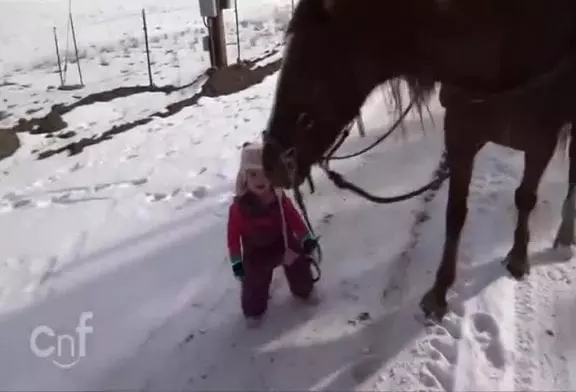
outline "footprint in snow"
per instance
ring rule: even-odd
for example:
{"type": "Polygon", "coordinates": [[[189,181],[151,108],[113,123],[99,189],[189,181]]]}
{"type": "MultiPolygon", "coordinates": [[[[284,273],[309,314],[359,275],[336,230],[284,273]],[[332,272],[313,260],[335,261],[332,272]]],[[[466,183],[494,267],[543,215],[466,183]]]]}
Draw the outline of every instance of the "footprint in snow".
{"type": "Polygon", "coordinates": [[[12,205],[13,209],[19,209],[30,205],[31,203],[31,201],[27,199],[22,199],[14,201],[12,205]]]}
{"type": "Polygon", "coordinates": [[[171,199],[179,193],[182,189],[178,188],[173,191],[169,193],[163,193],[159,192],[155,193],[146,193],[146,201],[152,203],[171,199]]]}
{"type": "Polygon", "coordinates": [[[378,370],[382,364],[381,360],[377,357],[372,355],[367,356],[362,358],[350,367],[350,371],[352,377],[356,383],[362,383],[369,379],[372,375],[376,374],[378,370]]]}
{"type": "Polygon", "coordinates": [[[479,343],[483,350],[487,360],[497,369],[503,369],[506,364],[506,354],[500,335],[500,329],[495,320],[491,315],[484,313],[476,313],[471,316],[473,332],[475,340],[479,343]]]}
{"type": "Polygon", "coordinates": [[[185,195],[188,198],[198,199],[202,199],[206,197],[208,192],[208,191],[207,187],[203,186],[199,186],[190,191],[186,192],[185,195]]]}
{"type": "Polygon", "coordinates": [[[0,212],[9,212],[23,208],[29,206],[32,202],[28,199],[14,193],[9,193],[3,197],[0,201],[0,212]]]}
{"type": "Polygon", "coordinates": [[[439,336],[431,339],[429,343],[430,343],[432,354],[433,359],[438,360],[443,358],[449,363],[453,365],[456,363],[458,351],[457,353],[457,346],[450,342],[450,338],[443,338],[439,336]]]}
{"type": "Polygon", "coordinates": [[[108,187],[125,188],[129,188],[133,186],[139,186],[144,184],[148,182],[149,181],[145,178],[141,178],[133,180],[123,181],[117,183],[103,184],[101,185],[108,187]]]}
{"type": "Polygon", "coordinates": [[[32,263],[30,270],[33,274],[37,276],[37,281],[36,283],[38,287],[42,285],[47,280],[51,277],[58,261],[57,257],[52,257],[48,259],[42,259],[32,263]]]}
{"type": "Polygon", "coordinates": [[[130,154],[125,156],[121,158],[120,157],[120,161],[126,161],[134,159],[139,157],[139,155],[137,154],[130,154]]]}
{"type": "Polygon", "coordinates": [[[157,124],[150,126],[147,131],[148,133],[152,133],[157,132],[163,129],[163,125],[157,124]]]}
{"type": "Polygon", "coordinates": [[[565,268],[560,267],[556,267],[551,269],[547,271],[547,275],[552,281],[565,283],[567,285],[571,285],[572,281],[570,278],[568,273],[565,268]]]}
{"type": "Polygon", "coordinates": [[[450,332],[438,331],[437,335],[430,339],[426,357],[430,359],[425,363],[420,372],[420,379],[425,386],[429,388],[440,388],[446,390],[453,390],[455,373],[454,375],[454,370],[458,357],[458,339],[453,337],[454,331],[450,332]]]}
{"type": "Polygon", "coordinates": [[[70,168],[70,173],[76,172],[77,171],[83,168],[83,165],[81,163],[77,162],[75,165],[70,168]]]}
{"type": "Polygon", "coordinates": [[[355,326],[356,325],[360,323],[367,322],[368,322],[371,320],[371,316],[369,312],[361,312],[356,318],[349,320],[348,319],[348,324],[355,326]]]}
{"type": "Polygon", "coordinates": [[[169,157],[177,153],[177,150],[168,150],[168,151],[160,153],[155,157],[158,159],[164,159],[169,157]]]}
{"type": "Polygon", "coordinates": [[[420,373],[420,379],[425,386],[429,388],[440,388],[446,390],[453,390],[455,379],[454,369],[458,360],[459,350],[459,341],[462,336],[462,320],[465,316],[465,309],[464,304],[460,301],[449,300],[449,306],[451,311],[446,315],[441,324],[436,325],[430,329],[431,336],[424,354],[431,359],[425,363],[420,373]]]}
{"type": "Polygon", "coordinates": [[[139,186],[144,184],[148,182],[147,178],[141,178],[137,179],[130,181],[132,185],[139,186]]]}
{"type": "Polygon", "coordinates": [[[326,213],[323,217],[321,221],[324,224],[329,225],[331,222],[334,216],[334,214],[328,213],[326,213]]]}
{"type": "Polygon", "coordinates": [[[452,365],[447,364],[443,364],[439,362],[433,362],[428,364],[421,370],[420,374],[420,378],[422,382],[426,387],[431,388],[440,388],[447,391],[453,390],[454,380],[454,376],[452,368],[452,365]]]}

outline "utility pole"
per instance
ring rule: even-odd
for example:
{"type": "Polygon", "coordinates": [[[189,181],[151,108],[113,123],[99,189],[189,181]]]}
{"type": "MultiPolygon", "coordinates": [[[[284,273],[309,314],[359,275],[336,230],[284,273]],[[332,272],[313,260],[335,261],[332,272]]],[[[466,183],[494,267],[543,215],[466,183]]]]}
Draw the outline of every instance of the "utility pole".
{"type": "Polygon", "coordinates": [[[212,24],[212,33],[214,45],[215,64],[214,65],[218,68],[222,68],[227,66],[227,56],[226,41],[224,23],[223,12],[224,0],[217,0],[217,15],[213,19],[212,24]]]}
{"type": "Polygon", "coordinates": [[[227,55],[223,13],[223,8],[230,8],[230,0],[199,0],[201,16],[206,19],[206,26],[208,29],[208,36],[206,41],[206,46],[204,49],[209,51],[210,53],[211,66],[215,68],[222,68],[227,66],[227,55]]]}

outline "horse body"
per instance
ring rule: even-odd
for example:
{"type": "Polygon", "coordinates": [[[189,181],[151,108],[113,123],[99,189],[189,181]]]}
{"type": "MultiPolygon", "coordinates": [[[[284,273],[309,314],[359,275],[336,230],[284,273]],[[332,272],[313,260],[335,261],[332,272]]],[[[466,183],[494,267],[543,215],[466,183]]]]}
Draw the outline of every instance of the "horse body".
{"type": "Polygon", "coordinates": [[[450,7],[443,11],[434,8],[424,11],[419,7],[412,12],[424,12],[429,18],[420,18],[425,22],[416,27],[421,59],[437,72],[436,78],[443,83],[457,84],[471,91],[482,92],[498,92],[523,83],[533,76],[544,72],[552,68],[571,46],[573,33],[572,15],[568,13],[568,2],[561,0],[554,0],[547,2],[541,0],[515,1],[474,0],[470,1],[455,0],[451,2],[450,7]]]}
{"type": "MultiPolygon", "coordinates": [[[[513,246],[506,260],[508,272],[519,280],[529,272],[526,249],[529,241],[528,219],[536,201],[536,192],[542,175],[560,140],[565,145],[567,133],[562,131],[564,124],[575,124],[573,101],[576,96],[576,6],[572,0],[456,0],[440,3],[436,0],[366,0],[362,11],[353,0],[300,0],[289,28],[290,40],[278,84],[274,105],[265,139],[264,166],[273,183],[286,187],[300,185],[314,163],[319,162],[326,151],[335,141],[339,132],[356,114],[369,93],[377,86],[398,78],[407,80],[411,96],[421,107],[434,90],[435,83],[441,83],[440,100],[445,109],[444,130],[450,181],[446,218],[446,235],[443,254],[434,285],[423,297],[421,307],[428,316],[441,319],[447,311],[446,293],[455,280],[456,261],[461,231],[466,219],[468,190],[476,154],[489,141],[525,151],[525,169],[522,181],[514,196],[518,214],[513,246]]],[[[555,245],[571,246],[574,236],[574,185],[576,181],[576,142],[570,142],[570,184],[555,245]]]]}

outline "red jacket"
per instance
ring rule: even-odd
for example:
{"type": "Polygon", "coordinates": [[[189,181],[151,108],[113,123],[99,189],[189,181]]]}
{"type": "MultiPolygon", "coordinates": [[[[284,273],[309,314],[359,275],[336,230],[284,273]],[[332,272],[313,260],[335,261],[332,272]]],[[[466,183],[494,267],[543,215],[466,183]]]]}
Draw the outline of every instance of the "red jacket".
{"type": "MultiPolygon", "coordinates": [[[[229,208],[229,214],[227,232],[227,241],[230,259],[233,263],[242,260],[252,259],[273,258],[281,257],[284,251],[284,240],[282,234],[282,222],[280,208],[278,199],[268,206],[263,205],[257,196],[247,191],[245,195],[235,198],[229,208]]],[[[301,252],[301,245],[305,238],[309,235],[308,230],[300,215],[289,197],[282,193],[282,200],[289,247],[297,252],[301,252]]]]}

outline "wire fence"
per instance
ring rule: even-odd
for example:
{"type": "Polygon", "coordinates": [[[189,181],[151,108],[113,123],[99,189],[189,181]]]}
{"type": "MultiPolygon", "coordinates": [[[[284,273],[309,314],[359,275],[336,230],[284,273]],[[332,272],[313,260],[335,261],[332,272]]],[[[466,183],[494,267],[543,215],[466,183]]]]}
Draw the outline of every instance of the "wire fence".
{"type": "MultiPolygon", "coordinates": [[[[63,89],[97,85],[111,86],[145,84],[182,86],[196,78],[210,67],[210,55],[203,42],[203,37],[209,33],[196,7],[181,7],[167,12],[142,10],[138,12],[125,13],[104,19],[83,15],[76,17],[72,12],[64,28],[54,28],[51,37],[52,57],[44,64],[49,73],[54,73],[54,83],[59,82],[63,89]]],[[[272,6],[243,10],[241,0],[231,9],[224,10],[224,17],[227,57],[229,64],[258,57],[281,43],[292,12],[293,0],[280,1],[272,6]]]]}

